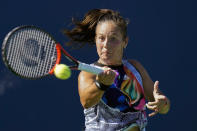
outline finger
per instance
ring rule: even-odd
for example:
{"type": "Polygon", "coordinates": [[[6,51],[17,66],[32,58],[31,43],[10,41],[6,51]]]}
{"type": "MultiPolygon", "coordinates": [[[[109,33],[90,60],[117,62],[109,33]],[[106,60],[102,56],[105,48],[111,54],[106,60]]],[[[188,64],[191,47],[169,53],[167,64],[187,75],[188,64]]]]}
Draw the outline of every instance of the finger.
{"type": "Polygon", "coordinates": [[[159,103],[156,101],[152,102],[148,102],[147,104],[150,106],[157,105],[159,103]]]}
{"type": "Polygon", "coordinates": [[[103,68],[104,72],[106,70],[112,69],[106,66],[104,66],[103,68]]]}
{"type": "Polygon", "coordinates": [[[110,69],[106,69],[106,71],[105,71],[107,75],[113,77],[111,78],[115,78],[116,74],[117,73],[113,70],[109,68],[110,69]]]}
{"type": "Polygon", "coordinates": [[[105,75],[105,71],[102,72],[97,75],[99,78],[100,79],[105,75]]]}
{"type": "Polygon", "coordinates": [[[113,73],[112,69],[108,68],[107,67],[104,71],[105,74],[109,76],[113,76],[114,73],[113,73]]]}
{"type": "Polygon", "coordinates": [[[105,69],[100,76],[104,79],[108,76],[109,78],[109,69],[105,69]]]}
{"type": "Polygon", "coordinates": [[[157,100],[166,100],[166,96],[162,95],[158,95],[157,98],[157,100]]]}
{"type": "Polygon", "coordinates": [[[104,69],[103,73],[99,75],[99,81],[104,84],[106,85],[110,85],[114,82],[115,76],[115,71],[114,71],[110,68],[106,67],[102,68],[104,69]]]}
{"type": "Polygon", "coordinates": [[[149,117],[151,117],[157,114],[159,112],[157,111],[151,113],[150,112],[149,117]]]}
{"type": "Polygon", "coordinates": [[[109,69],[107,68],[105,68],[103,72],[105,74],[107,74],[109,69]]]}
{"type": "Polygon", "coordinates": [[[98,76],[97,78],[98,82],[99,80],[102,84],[104,80],[105,82],[106,72],[104,70],[103,72],[97,75],[98,76]]]}
{"type": "Polygon", "coordinates": [[[159,92],[159,81],[155,81],[154,86],[154,93],[158,94],[159,92]]]}
{"type": "Polygon", "coordinates": [[[146,107],[151,110],[157,110],[157,107],[159,106],[155,105],[151,106],[147,104],[146,103],[146,107]]]}

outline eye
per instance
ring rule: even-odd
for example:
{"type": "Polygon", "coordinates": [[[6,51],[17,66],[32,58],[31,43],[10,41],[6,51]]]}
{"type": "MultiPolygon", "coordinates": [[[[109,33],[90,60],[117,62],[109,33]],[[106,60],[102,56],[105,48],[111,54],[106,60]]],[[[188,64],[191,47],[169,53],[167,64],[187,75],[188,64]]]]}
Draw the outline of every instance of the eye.
{"type": "Polygon", "coordinates": [[[104,41],[106,39],[102,36],[100,36],[97,38],[101,41],[104,41]]]}
{"type": "Polygon", "coordinates": [[[112,37],[111,36],[110,41],[115,41],[116,39],[116,37],[112,37]]]}

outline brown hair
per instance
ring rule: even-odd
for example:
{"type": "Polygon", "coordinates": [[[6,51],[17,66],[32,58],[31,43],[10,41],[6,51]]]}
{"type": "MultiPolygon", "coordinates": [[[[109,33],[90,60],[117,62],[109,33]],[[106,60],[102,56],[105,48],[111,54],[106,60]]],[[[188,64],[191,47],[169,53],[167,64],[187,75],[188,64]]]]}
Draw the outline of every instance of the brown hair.
{"type": "Polygon", "coordinates": [[[127,26],[128,22],[121,16],[120,17],[120,13],[109,9],[92,9],[86,13],[82,21],[78,21],[74,19],[72,21],[75,26],[74,28],[70,30],[65,29],[64,28],[63,33],[70,38],[70,41],[66,44],[71,45],[73,45],[73,43],[80,43],[81,45],[82,46],[87,43],[93,45],[95,41],[95,33],[96,27],[99,22],[110,20],[114,21],[120,29],[123,36],[123,39],[126,39],[127,33],[127,26]]]}

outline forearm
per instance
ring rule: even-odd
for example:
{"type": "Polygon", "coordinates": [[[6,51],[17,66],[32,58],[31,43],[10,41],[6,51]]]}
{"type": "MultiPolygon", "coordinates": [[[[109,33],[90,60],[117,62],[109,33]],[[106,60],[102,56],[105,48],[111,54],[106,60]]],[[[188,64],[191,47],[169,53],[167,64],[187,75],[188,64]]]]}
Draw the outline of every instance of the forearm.
{"type": "Polygon", "coordinates": [[[94,105],[95,105],[100,102],[100,100],[102,97],[104,93],[104,91],[99,89],[95,84],[94,82],[92,83],[90,84],[92,85],[90,85],[79,94],[81,94],[80,99],[81,103],[84,108],[88,108],[94,105]]]}
{"type": "Polygon", "coordinates": [[[101,99],[103,95],[105,90],[106,90],[113,84],[116,74],[116,72],[115,72],[109,68],[104,68],[104,71],[98,75],[90,74],[92,73],[82,72],[80,73],[78,81],[79,85],[78,87],[79,91],[80,98],[81,104],[82,104],[84,108],[88,108],[95,105],[100,102],[100,98],[101,99]]]}

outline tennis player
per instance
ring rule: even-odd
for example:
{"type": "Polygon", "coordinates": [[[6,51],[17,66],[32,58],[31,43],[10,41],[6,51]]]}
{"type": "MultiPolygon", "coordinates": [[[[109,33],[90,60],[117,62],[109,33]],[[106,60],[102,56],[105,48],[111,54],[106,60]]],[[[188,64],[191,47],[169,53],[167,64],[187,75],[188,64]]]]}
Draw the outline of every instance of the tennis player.
{"type": "Polygon", "coordinates": [[[73,21],[75,25],[72,30],[65,30],[65,34],[70,38],[72,43],[83,43],[96,44],[97,51],[99,58],[94,64],[103,68],[105,71],[97,75],[92,74],[87,72],[81,71],[78,78],[78,89],[81,103],[84,109],[85,119],[85,131],[144,131],[147,124],[147,117],[145,111],[145,107],[154,111],[148,116],[153,116],[158,113],[165,114],[169,111],[170,105],[170,101],[159,89],[159,81],[153,82],[144,68],[138,61],[130,59],[123,59],[123,54],[124,48],[126,48],[128,43],[127,30],[127,26],[128,22],[117,12],[109,9],[93,9],[86,13],[82,21],[73,21]],[[148,103],[144,104],[147,99],[148,103]]]}

